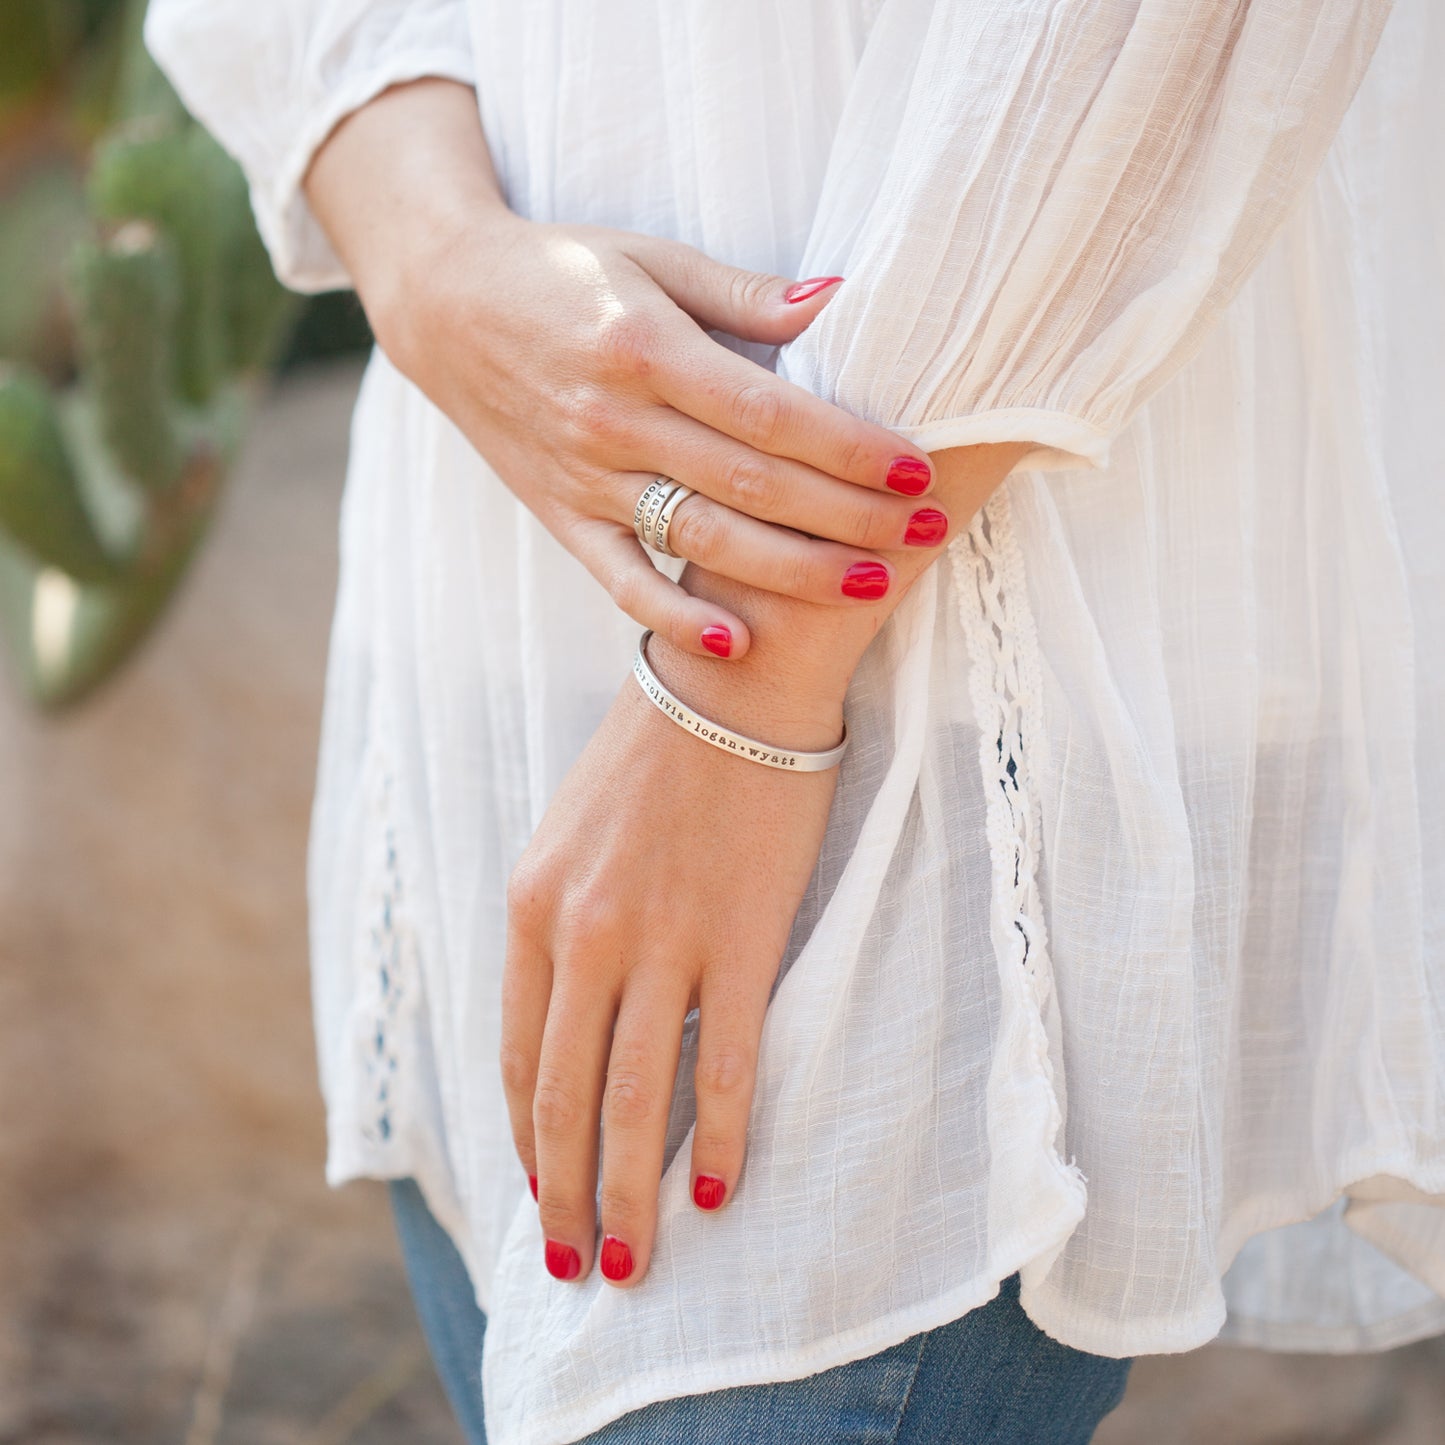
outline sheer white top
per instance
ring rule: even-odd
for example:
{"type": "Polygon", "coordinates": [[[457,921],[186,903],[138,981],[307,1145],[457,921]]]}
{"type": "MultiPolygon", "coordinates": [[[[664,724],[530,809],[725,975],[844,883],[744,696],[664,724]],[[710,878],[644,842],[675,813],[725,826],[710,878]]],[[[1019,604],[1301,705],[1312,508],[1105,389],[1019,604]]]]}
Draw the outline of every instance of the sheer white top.
{"type": "MultiPolygon", "coordinates": [[[[775,360],[798,383],[934,448],[1013,438],[1038,445],[870,649],[849,696],[850,750],[826,844],[767,1018],[747,1166],[734,1202],[714,1218],[690,1206],[684,1150],[663,1178],[659,1240],[646,1286],[627,1294],[545,1277],[537,1217],[510,1143],[496,1065],[506,874],[626,673],[638,633],[386,358],[374,356],[356,409],[310,866],[317,1037],[330,1124],[329,1178],[414,1174],[465,1255],[489,1319],[483,1377],[493,1445],[554,1445],[655,1398],[819,1371],[961,1315],[1020,1269],[1024,1308],[1051,1336],[1105,1355],[1189,1349],[1219,1333],[1284,1348],[1369,1349],[1445,1330],[1445,432],[1445,165],[1445,9],[1424,0],[735,0],[154,0],[146,34],[185,99],[242,161],[278,271],[302,290],[348,283],[297,188],[309,155],[338,118],[392,81],[433,73],[473,82],[499,174],[518,213],[672,235],[745,267],[848,278],[819,321],[775,360]]],[[[686,1047],[670,1149],[690,1128],[686,1047]]]]}

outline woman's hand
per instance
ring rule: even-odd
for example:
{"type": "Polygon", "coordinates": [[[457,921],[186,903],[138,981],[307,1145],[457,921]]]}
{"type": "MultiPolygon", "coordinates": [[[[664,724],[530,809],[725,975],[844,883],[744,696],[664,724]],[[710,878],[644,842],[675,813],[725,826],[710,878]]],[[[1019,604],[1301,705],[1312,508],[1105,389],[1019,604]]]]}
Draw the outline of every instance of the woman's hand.
{"type": "MultiPolygon", "coordinates": [[[[625,1287],[644,1277],[652,1250],[665,1137],[686,1012],[700,1009],[690,1193],[701,1208],[715,1208],[730,1198],[741,1171],[762,1021],[790,928],[821,847],[836,772],[789,774],[731,756],[699,740],[659,713],[630,678],[589,746],[562,785],[511,881],[503,1012],[502,1071],[516,1147],[538,1193],[547,1269],[563,1280],[586,1276],[598,1249],[596,1198],[601,1120],[601,1271],[610,1282],[625,1287]]],[[[822,749],[838,741],[841,710],[812,722],[761,735],[791,748],[822,749]]]]}
{"type": "MultiPolygon", "coordinates": [[[[600,1119],[605,1129],[602,1168],[603,1274],[620,1284],[639,1280],[650,1256],[666,1125],[686,1010],[700,1008],[696,1126],[691,1164],[692,1196],[703,1208],[727,1202],[739,1181],[763,1015],[796,911],[820,850],[836,773],[779,773],[710,747],[661,715],[629,678],[602,726],[555,796],[511,883],[501,1062],[516,1148],[538,1191],[549,1268],[563,1279],[585,1276],[593,1261],[600,1119]]],[[[689,568],[688,585],[759,618],[758,644],[743,661],[725,668],[654,638],[648,654],[664,685],[700,713],[738,732],[789,748],[824,749],[837,742],[851,673],[885,619],[938,553],[894,554],[898,586],[873,606],[859,610],[810,605],[689,568]]],[[[934,459],[944,501],[956,517],[969,520],[1030,447],[1011,443],[942,451],[934,459]]]]}
{"type": "Polygon", "coordinates": [[[320,149],[306,181],[308,198],[354,277],[379,340],[393,362],[453,419],[510,488],[606,587],[621,609],[684,651],[740,658],[751,643],[744,619],[715,601],[694,598],[655,569],[632,530],[633,507],[657,474],[676,478],[699,493],[678,506],[669,540],[674,551],[718,576],[813,603],[858,607],[877,600],[892,586],[895,568],[876,551],[941,545],[949,525],[941,510],[914,501],[933,481],[927,456],[892,433],[827,404],[711,340],[704,327],[776,346],[799,335],[834,295],[838,277],[798,284],[720,264],[685,245],[601,227],[539,224],[517,218],[502,201],[469,88],[431,79],[391,89],[347,118],[320,149]]]}

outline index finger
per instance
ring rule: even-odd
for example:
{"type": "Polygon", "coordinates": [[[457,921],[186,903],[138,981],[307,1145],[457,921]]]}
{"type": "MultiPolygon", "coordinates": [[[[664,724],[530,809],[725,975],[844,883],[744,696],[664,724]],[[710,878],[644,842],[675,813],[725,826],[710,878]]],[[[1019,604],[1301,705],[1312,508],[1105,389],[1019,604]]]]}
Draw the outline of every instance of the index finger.
{"type": "Polygon", "coordinates": [[[667,368],[657,371],[659,399],[710,427],[763,452],[800,461],[830,475],[866,487],[919,497],[933,485],[933,470],[927,454],[889,430],[856,417],[715,342],[699,330],[688,336],[684,331],[667,368]]]}

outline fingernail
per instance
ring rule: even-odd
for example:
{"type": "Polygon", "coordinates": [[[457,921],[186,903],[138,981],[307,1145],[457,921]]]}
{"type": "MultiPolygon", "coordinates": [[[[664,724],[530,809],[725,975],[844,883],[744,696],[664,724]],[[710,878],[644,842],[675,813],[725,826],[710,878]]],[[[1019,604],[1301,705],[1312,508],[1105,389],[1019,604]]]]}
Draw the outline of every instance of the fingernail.
{"type": "Polygon", "coordinates": [[[531,1193],[535,1202],[538,1198],[538,1180],[537,1176],[529,1173],[528,1177],[531,1193]]]}
{"type": "Polygon", "coordinates": [[[890,583],[888,569],[878,562],[865,561],[854,564],[847,569],[842,580],[841,589],[846,596],[869,600],[879,599],[887,593],[890,583]]]}
{"type": "Polygon", "coordinates": [[[932,474],[928,464],[916,458],[903,456],[893,459],[886,476],[886,483],[888,487],[905,495],[914,496],[921,495],[930,485],[932,474]]]}
{"type": "Polygon", "coordinates": [[[618,1281],[627,1279],[633,1271],[634,1263],[631,1250],[625,1242],[611,1235],[606,1235],[604,1239],[600,1255],[600,1266],[602,1274],[609,1280],[618,1281]]]}
{"type": "Polygon", "coordinates": [[[713,1176],[699,1175],[695,1181],[693,1193],[694,1202],[699,1208],[710,1211],[718,1208],[722,1204],[725,1192],[724,1181],[713,1176]]]}
{"type": "Polygon", "coordinates": [[[728,658],[731,652],[732,640],[730,629],[715,625],[706,627],[701,631],[701,641],[704,647],[720,658],[728,658]]]}
{"type": "Polygon", "coordinates": [[[571,1246],[548,1239],[545,1245],[545,1262],[548,1272],[555,1278],[562,1280],[570,1280],[576,1278],[580,1272],[580,1257],[577,1250],[571,1246]]]}
{"type": "Polygon", "coordinates": [[[840,276],[831,276],[804,280],[789,286],[784,293],[784,301],[789,304],[797,304],[811,299],[827,288],[840,283],[844,278],[840,276]]]}
{"type": "Polygon", "coordinates": [[[925,508],[917,511],[909,518],[904,540],[907,545],[927,547],[937,545],[946,536],[948,529],[948,519],[942,512],[932,508],[925,508]]]}

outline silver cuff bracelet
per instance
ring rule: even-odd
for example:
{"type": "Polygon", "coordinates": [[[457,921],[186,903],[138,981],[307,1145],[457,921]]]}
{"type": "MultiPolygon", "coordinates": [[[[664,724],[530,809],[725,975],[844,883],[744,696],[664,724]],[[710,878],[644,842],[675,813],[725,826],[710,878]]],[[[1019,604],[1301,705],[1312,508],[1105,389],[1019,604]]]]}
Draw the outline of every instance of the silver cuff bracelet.
{"type": "Polygon", "coordinates": [[[634,664],[634,675],[646,696],[670,719],[705,742],[744,759],[770,767],[797,772],[825,771],[838,765],[849,744],[846,724],[840,741],[834,748],[822,752],[784,750],[731,731],[692,711],[668,691],[654,675],[646,656],[646,644],[653,634],[650,629],[642,635],[634,664]]]}

